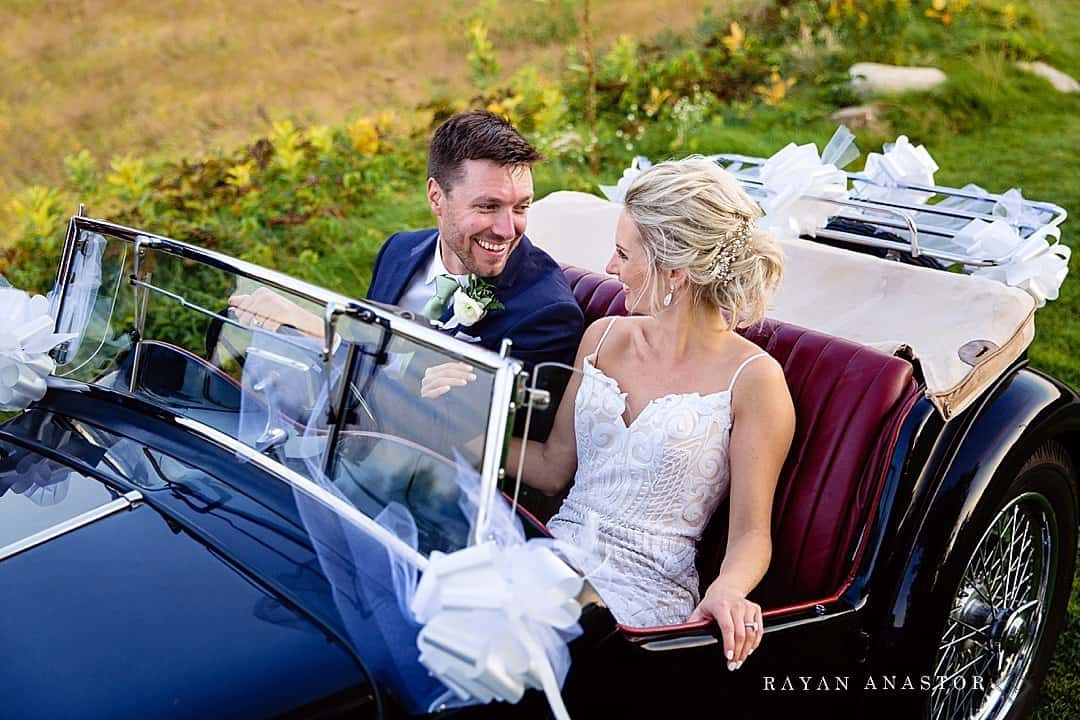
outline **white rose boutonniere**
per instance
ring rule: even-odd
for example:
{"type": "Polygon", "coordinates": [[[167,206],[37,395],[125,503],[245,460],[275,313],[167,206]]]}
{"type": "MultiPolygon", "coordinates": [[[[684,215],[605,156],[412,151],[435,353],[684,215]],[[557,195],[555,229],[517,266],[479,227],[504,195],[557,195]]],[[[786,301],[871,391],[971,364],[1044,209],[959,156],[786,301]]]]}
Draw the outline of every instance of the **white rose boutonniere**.
{"type": "Polygon", "coordinates": [[[503,304],[496,299],[494,285],[483,279],[474,276],[470,279],[469,284],[459,287],[455,292],[453,298],[453,316],[442,328],[448,330],[459,326],[466,327],[473,325],[485,316],[488,312],[504,308],[503,304]]]}

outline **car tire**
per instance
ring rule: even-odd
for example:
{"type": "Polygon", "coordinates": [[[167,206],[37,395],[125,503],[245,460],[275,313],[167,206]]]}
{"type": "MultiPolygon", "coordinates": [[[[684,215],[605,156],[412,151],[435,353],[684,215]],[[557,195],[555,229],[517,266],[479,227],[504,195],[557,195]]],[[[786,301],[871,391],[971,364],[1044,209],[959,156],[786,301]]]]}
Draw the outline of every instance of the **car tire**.
{"type": "Polygon", "coordinates": [[[1023,465],[1003,494],[984,495],[954,549],[945,560],[943,577],[952,578],[951,589],[930,667],[933,684],[924,715],[931,720],[977,719],[982,720],[1019,720],[1032,712],[1065,615],[1076,559],[1077,527],[1076,472],[1065,448],[1052,440],[1038,449],[1023,465]],[[959,690],[956,681],[940,682],[956,673],[967,680],[959,690]],[[973,688],[975,676],[983,675],[984,692],[973,688]]]}

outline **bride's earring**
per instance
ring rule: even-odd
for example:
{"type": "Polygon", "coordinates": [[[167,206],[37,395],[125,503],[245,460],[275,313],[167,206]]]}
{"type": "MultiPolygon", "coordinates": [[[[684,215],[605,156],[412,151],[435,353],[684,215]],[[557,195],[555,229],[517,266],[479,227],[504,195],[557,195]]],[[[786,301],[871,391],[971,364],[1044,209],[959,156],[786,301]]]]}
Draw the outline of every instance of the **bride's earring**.
{"type": "Polygon", "coordinates": [[[665,296],[662,301],[663,306],[668,307],[672,303],[673,295],[675,288],[673,283],[670,287],[669,292],[665,296]]]}

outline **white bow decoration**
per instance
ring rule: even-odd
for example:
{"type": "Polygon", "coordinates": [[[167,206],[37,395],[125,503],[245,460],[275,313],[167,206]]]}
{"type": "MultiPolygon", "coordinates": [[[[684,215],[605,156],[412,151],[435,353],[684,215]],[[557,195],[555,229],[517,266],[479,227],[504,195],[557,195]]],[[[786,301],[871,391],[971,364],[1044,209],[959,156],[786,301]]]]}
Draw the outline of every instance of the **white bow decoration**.
{"type": "Polygon", "coordinates": [[[9,287],[0,287],[0,347],[0,410],[9,411],[21,410],[43,397],[46,391],[46,378],[56,366],[48,353],[56,345],[73,338],[75,334],[57,334],[52,331],[56,323],[49,313],[49,301],[43,296],[29,296],[26,292],[9,287]]]}
{"type": "Polygon", "coordinates": [[[923,204],[934,194],[910,189],[896,189],[901,185],[916,185],[933,186],[934,176],[939,167],[924,146],[911,144],[907,136],[900,135],[893,144],[886,143],[883,147],[883,153],[868,153],[863,175],[873,182],[857,183],[857,197],[867,200],[887,200],[893,202],[916,204],[923,204]]]}
{"type": "Polygon", "coordinates": [[[565,648],[566,636],[578,634],[577,622],[582,609],[576,600],[584,581],[547,547],[532,543],[502,546],[489,541],[448,555],[433,552],[409,607],[416,619],[425,625],[417,638],[421,662],[462,700],[475,699],[485,703],[495,699],[518,702],[527,688],[542,689],[557,719],[568,718],[547,648],[565,648]]]}
{"type": "Polygon", "coordinates": [[[826,225],[830,217],[838,211],[836,206],[806,196],[836,200],[848,199],[847,176],[841,169],[860,154],[854,144],[854,137],[844,126],[840,126],[820,156],[815,144],[798,145],[791,143],[769,158],[760,167],[759,176],[766,194],[760,204],[766,215],[758,221],[758,226],[780,238],[794,239],[801,235],[811,235],[826,225]]]}
{"type": "Polygon", "coordinates": [[[600,185],[599,187],[608,200],[612,202],[622,204],[625,198],[626,192],[632,184],[643,172],[651,167],[652,163],[645,156],[635,156],[631,162],[631,166],[624,170],[622,176],[615,186],[606,185],[600,185]]]}

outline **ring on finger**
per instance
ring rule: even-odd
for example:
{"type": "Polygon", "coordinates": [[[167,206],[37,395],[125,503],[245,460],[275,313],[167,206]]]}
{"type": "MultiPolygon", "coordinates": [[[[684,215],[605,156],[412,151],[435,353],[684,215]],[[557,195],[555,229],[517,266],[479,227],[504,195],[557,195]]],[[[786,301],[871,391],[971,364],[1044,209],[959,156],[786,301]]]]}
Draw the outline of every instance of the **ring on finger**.
{"type": "Polygon", "coordinates": [[[758,624],[755,622],[746,622],[748,623],[744,623],[744,628],[745,627],[754,631],[758,631],[758,624]]]}

